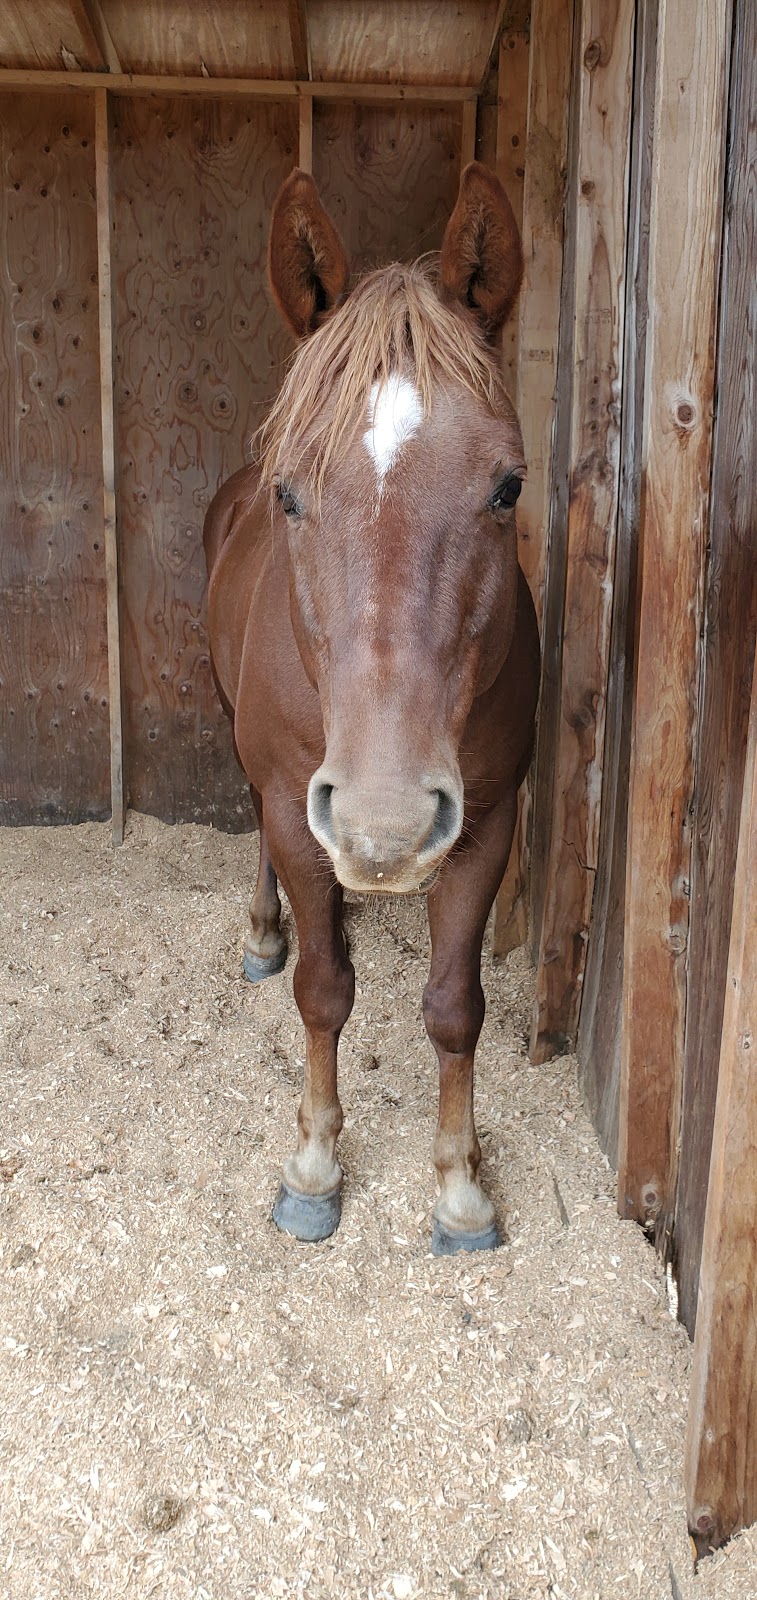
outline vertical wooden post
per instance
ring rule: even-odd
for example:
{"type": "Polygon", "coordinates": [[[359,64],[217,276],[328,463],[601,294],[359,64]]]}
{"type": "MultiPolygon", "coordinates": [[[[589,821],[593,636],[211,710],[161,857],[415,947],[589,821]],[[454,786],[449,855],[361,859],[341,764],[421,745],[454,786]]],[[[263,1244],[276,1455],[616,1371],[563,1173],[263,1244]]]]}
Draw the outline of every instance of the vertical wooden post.
{"type": "Polygon", "coordinates": [[[757,1518],[757,1234],[755,1223],[755,1175],[757,1171],[757,1075],[754,1058],[757,1047],[757,925],[754,914],[754,887],[757,882],[757,660],[756,656],[738,848],[724,1016],[698,1306],[685,1465],[688,1516],[691,1532],[702,1554],[757,1518]]]}
{"type": "Polygon", "coordinates": [[[312,174],[313,168],[313,97],[309,93],[302,96],[299,107],[299,141],[298,166],[305,172],[312,174]]]}
{"type": "MultiPolygon", "coordinates": [[[[499,51],[496,151],[496,170],[512,205],[519,227],[523,232],[523,205],[528,112],[529,40],[526,32],[506,32],[501,36],[499,51]]],[[[525,887],[525,852],[522,834],[523,796],[523,791],[519,796],[517,822],[508,865],[497,897],[492,945],[493,954],[500,958],[526,942],[528,934],[528,917],[525,887]]],[[[516,313],[503,330],[501,355],[503,371],[508,392],[517,404],[518,322],[516,313]]]]}
{"type": "Polygon", "coordinates": [[[477,99],[463,101],[462,112],[461,151],[461,172],[471,162],[475,159],[476,145],[476,129],[478,104],[477,99]]]}
{"type": "Polygon", "coordinates": [[[730,0],[664,0],[659,22],[650,232],[646,393],[642,463],[634,700],[629,801],[619,1136],[618,1204],[622,1215],[656,1225],[674,1195],[685,1022],[691,827],[699,667],[699,636],[708,516],[715,339],[730,34],[730,0]]]}
{"type": "Polygon", "coordinates": [[[104,532],[106,579],[110,725],[112,832],[114,844],[122,844],[124,835],[124,794],[119,607],[114,409],[113,292],[111,272],[111,189],[108,90],[95,89],[95,136],[100,356],[100,380],[104,532]]]}
{"type": "MultiPolygon", "coordinates": [[[[541,618],[552,483],[551,464],[563,252],[563,224],[573,6],[565,0],[533,0],[527,84],[523,82],[525,35],[503,35],[500,57],[497,164],[509,193],[523,166],[522,215],[524,278],[519,300],[517,331],[503,351],[506,373],[512,360],[517,364],[514,392],[523,434],[528,473],[517,510],[519,562],[528,580],[540,622],[541,618]],[[520,142],[523,117],[518,98],[526,90],[526,152],[520,142]]],[[[504,956],[527,938],[527,827],[532,794],[528,783],[520,796],[518,821],[511,857],[497,902],[493,942],[494,955],[504,956]]]]}
{"type": "Polygon", "coordinates": [[[533,1061],[544,1061],[575,1041],[597,859],[620,461],[620,394],[625,310],[625,267],[635,0],[582,0],[573,69],[577,76],[568,204],[573,284],[562,306],[572,332],[559,404],[567,408],[567,515],[557,504],[551,530],[548,616],[536,779],[541,843],[549,842],[542,861],[543,904],[530,1054],[533,1061]],[[607,137],[608,118],[612,123],[612,140],[607,137]]]}
{"type": "Polygon", "coordinates": [[[724,1007],[729,935],[750,702],[751,668],[757,630],[757,240],[757,9],[751,0],[736,0],[731,76],[723,271],[721,276],[716,425],[714,439],[706,603],[702,640],[703,653],[693,827],[686,1026],[680,1134],[681,1162],[675,1202],[674,1249],[680,1318],[693,1336],[717,1083],[717,1068],[724,1007]]]}

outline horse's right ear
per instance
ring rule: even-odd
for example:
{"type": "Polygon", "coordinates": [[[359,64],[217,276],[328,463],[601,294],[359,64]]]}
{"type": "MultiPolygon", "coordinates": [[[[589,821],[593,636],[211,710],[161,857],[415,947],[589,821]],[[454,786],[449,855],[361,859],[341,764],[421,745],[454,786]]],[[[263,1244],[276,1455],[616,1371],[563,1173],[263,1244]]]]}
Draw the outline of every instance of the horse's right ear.
{"type": "Polygon", "coordinates": [[[349,276],[347,256],[338,234],[322,205],[313,178],[302,170],[295,168],[283,185],[274,204],[269,245],[269,275],[273,294],[283,317],[299,338],[311,333],[345,293],[349,276]]]}

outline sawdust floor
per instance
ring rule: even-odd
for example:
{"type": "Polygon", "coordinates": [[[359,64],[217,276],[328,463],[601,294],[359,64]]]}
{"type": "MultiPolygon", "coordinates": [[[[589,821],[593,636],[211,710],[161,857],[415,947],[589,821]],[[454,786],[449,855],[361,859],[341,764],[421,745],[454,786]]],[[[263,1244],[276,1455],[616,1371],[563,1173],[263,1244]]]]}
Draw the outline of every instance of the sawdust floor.
{"type": "Polygon", "coordinates": [[[282,1160],[293,1137],[303,1041],[291,994],[291,970],[255,990],[240,978],[240,946],[256,856],[256,841],[131,817],[124,849],[113,854],[107,827],[5,831],[0,839],[3,1130],[0,1136],[0,1595],[6,1600],[52,1600],[93,1595],[233,1600],[280,1596],[441,1597],[723,1600],[757,1595],[754,1534],[746,1535],[692,1573],[681,1477],[690,1346],[670,1315],[657,1262],[639,1230],[616,1217],[612,1178],[578,1100],[574,1064],[567,1058],[536,1070],[523,1055],[533,978],[521,952],[499,969],[484,959],[489,1009],[478,1058],[477,1111],[489,1185],[509,1242],[495,1255],[437,1261],[429,1253],[436,1067],[419,1016],[428,945],[422,901],[357,903],[349,911],[359,996],[342,1044],[344,1211],[339,1235],[322,1246],[303,1246],[276,1233],[269,1216],[282,1160]]]}

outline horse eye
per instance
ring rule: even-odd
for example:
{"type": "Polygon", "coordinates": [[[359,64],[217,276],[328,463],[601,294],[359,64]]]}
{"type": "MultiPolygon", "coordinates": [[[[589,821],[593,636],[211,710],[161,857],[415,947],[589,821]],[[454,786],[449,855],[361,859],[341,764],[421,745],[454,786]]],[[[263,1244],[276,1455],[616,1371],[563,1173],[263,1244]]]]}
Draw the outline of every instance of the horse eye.
{"type": "Polygon", "coordinates": [[[516,474],[510,474],[497,488],[490,502],[491,507],[496,510],[513,508],[521,492],[522,486],[522,480],[516,474]]]}
{"type": "Polygon", "coordinates": [[[276,496],[284,512],[288,516],[298,515],[302,512],[296,497],[287,484],[281,483],[276,484],[276,496]]]}

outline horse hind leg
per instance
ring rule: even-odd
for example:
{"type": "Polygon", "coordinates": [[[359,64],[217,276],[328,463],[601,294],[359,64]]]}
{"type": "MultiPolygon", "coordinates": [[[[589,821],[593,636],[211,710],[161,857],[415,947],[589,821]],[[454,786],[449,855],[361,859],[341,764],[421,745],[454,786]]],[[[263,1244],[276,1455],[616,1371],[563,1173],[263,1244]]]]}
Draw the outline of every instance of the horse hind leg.
{"type": "Polygon", "coordinates": [[[245,937],[243,963],[244,976],[252,983],[257,983],[281,971],[286,963],[287,943],[280,926],[281,903],[279,898],[276,874],[271,860],[266,832],[262,820],[262,807],[258,808],[257,799],[254,795],[259,821],[260,854],[257,881],[249,912],[250,925],[245,937]]]}

